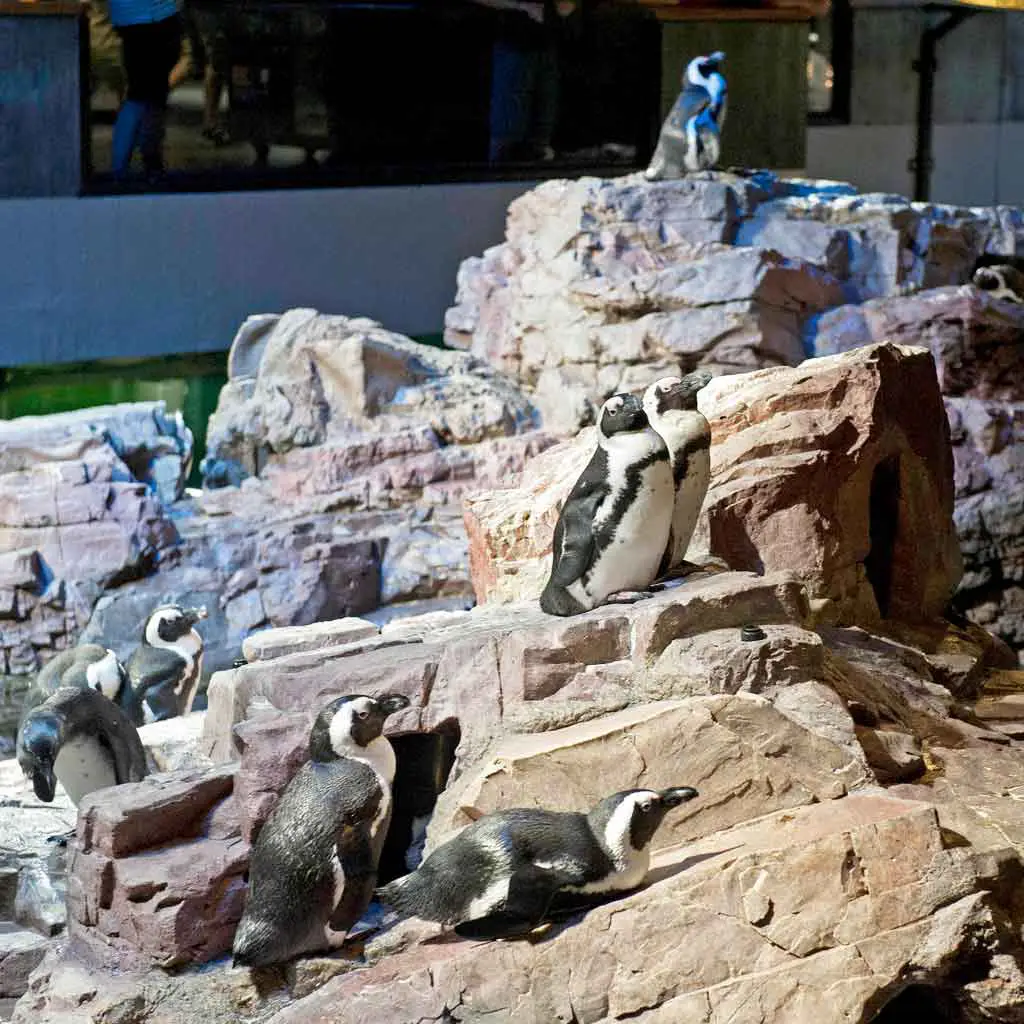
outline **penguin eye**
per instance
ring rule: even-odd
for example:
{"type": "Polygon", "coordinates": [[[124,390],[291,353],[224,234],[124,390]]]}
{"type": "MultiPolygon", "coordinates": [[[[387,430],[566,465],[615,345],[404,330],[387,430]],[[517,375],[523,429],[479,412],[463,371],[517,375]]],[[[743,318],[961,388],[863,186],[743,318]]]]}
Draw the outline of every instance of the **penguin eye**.
{"type": "Polygon", "coordinates": [[[650,799],[646,799],[640,803],[640,809],[644,812],[649,812],[652,807],[652,802],[650,799]]]}
{"type": "Polygon", "coordinates": [[[369,712],[364,710],[356,711],[356,717],[361,720],[366,720],[369,716],[369,712]]]}

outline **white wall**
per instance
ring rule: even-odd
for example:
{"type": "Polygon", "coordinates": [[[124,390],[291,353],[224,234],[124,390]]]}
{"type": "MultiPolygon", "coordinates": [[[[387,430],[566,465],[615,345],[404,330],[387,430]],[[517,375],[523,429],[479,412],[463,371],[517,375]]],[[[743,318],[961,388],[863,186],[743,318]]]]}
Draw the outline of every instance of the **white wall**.
{"type": "Polygon", "coordinates": [[[444,311],[454,299],[456,273],[460,260],[502,240],[507,204],[536,183],[506,182],[478,184],[0,201],[0,366],[226,349],[244,316],[305,305],[327,312],[370,316],[405,334],[423,334],[441,331],[444,311]]]}
{"type": "MultiPolygon", "coordinates": [[[[988,206],[998,204],[1024,206],[1024,122],[1003,122],[999,123],[941,124],[933,128],[933,160],[930,195],[933,202],[970,206],[988,206]]],[[[909,125],[857,125],[808,128],[807,175],[850,181],[864,191],[882,191],[912,196],[914,174],[907,168],[915,146],[915,126],[909,125]]]]}

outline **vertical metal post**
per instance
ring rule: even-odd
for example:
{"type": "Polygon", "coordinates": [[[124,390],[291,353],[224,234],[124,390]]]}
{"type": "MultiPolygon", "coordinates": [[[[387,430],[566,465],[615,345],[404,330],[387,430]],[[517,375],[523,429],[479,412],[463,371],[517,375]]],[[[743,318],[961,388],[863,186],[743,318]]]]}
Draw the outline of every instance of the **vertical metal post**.
{"type": "Polygon", "coordinates": [[[933,103],[935,73],[937,69],[936,53],[938,42],[974,13],[973,9],[955,8],[943,21],[925,29],[920,38],[919,59],[912,64],[919,77],[919,85],[915,155],[911,162],[911,167],[914,173],[914,201],[924,201],[929,200],[932,165],[933,103]]]}

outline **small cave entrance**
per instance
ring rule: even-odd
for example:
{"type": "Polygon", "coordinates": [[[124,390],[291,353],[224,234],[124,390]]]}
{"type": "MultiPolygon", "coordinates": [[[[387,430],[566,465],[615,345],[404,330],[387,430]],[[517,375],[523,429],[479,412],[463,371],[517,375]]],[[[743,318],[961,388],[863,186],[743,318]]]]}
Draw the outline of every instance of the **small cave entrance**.
{"type": "Polygon", "coordinates": [[[461,735],[458,723],[453,720],[443,724],[437,731],[389,737],[396,756],[396,769],[392,789],[393,800],[391,821],[378,866],[378,884],[382,885],[409,872],[406,856],[412,843],[420,841],[438,796],[446,785],[461,735]]]}
{"type": "Polygon", "coordinates": [[[874,1016],[870,1018],[870,1024],[917,1024],[967,1024],[967,1018],[954,998],[948,993],[935,987],[923,984],[914,984],[904,989],[892,999],[874,1016]]]}
{"type": "Polygon", "coordinates": [[[898,527],[900,492],[900,457],[896,455],[879,462],[874,470],[871,483],[869,502],[869,526],[870,548],[864,562],[866,573],[873,590],[880,613],[884,619],[889,616],[892,593],[893,565],[898,527]]]}

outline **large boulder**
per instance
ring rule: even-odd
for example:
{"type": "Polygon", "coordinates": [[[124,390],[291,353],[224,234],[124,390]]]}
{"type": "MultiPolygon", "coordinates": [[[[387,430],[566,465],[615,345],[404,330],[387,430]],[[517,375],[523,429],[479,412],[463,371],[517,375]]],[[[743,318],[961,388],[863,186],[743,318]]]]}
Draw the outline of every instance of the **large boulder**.
{"type": "Polygon", "coordinates": [[[485,364],[469,356],[421,345],[368,319],[321,315],[312,309],[294,309],[282,315],[251,318],[241,327],[228,364],[232,373],[209,424],[204,474],[207,487],[239,483],[247,477],[263,477],[277,501],[332,494],[336,508],[346,499],[354,508],[395,504],[420,495],[427,485],[466,478],[506,457],[504,450],[518,447],[508,439],[537,428],[537,414],[515,384],[485,364]],[[470,449],[481,442],[491,442],[478,452],[470,449]]]}
{"type": "Polygon", "coordinates": [[[923,207],[898,196],[856,193],[854,187],[838,183],[780,179],[769,173],[710,172],[652,184],[637,174],[610,180],[590,178],[546,182],[510,204],[505,242],[463,262],[458,275],[455,304],[446,314],[446,341],[486,359],[530,388],[546,428],[565,436],[589,422],[605,397],[663,374],[704,366],[716,372],[741,372],[758,367],[800,362],[818,315],[843,304],[967,281],[975,258],[985,252],[1014,253],[1022,226],[1018,211],[923,207]]]}
{"type": "Polygon", "coordinates": [[[12,675],[33,673],[55,651],[74,643],[101,592],[147,574],[173,551],[180,537],[162,499],[174,500],[183,487],[191,457],[191,435],[177,414],[169,416],[162,402],[103,407],[45,417],[25,417],[0,424],[0,672],[12,675]]]}
{"type": "MultiPolygon", "coordinates": [[[[956,491],[955,520],[964,562],[964,573],[955,602],[973,621],[999,636],[1020,654],[1024,652],[1024,531],[1020,528],[1024,518],[1024,401],[1000,401],[966,397],[950,397],[945,400],[953,445],[956,491]]],[[[1024,384],[1020,384],[1018,399],[1024,398],[1024,384]]]]}
{"type": "MultiPolygon", "coordinates": [[[[943,610],[960,577],[960,561],[953,521],[953,477],[947,423],[930,355],[923,350],[878,344],[833,357],[812,359],[795,368],[782,367],[717,378],[699,393],[698,403],[712,425],[711,483],[690,555],[710,554],[737,570],[791,570],[807,583],[812,598],[838,622],[874,621],[881,617],[928,619],[943,610]]],[[[552,537],[559,509],[596,443],[591,429],[528,463],[519,488],[474,495],[465,504],[471,570],[478,602],[539,596],[548,571],[552,537]]]]}
{"type": "Polygon", "coordinates": [[[983,870],[965,848],[947,848],[933,807],[880,795],[862,795],[779,813],[668,851],[655,859],[648,887],[569,923],[554,926],[540,943],[458,942],[419,945],[379,961],[370,969],[342,976],[272,1017],[273,1024],[344,1024],[375,1020],[406,1024],[424,1020],[501,1021],[575,1021],[600,1024],[626,1019],[655,1024],[695,1020],[816,1022],[826,1006],[829,1019],[870,1020],[912,984],[929,1015],[911,1019],[939,1019],[938,1010],[951,1005],[960,1011],[953,1019],[1015,1019],[988,1015],[1024,1000],[1024,977],[1013,958],[1018,944],[1002,930],[1006,904],[992,899],[983,870]]]}

